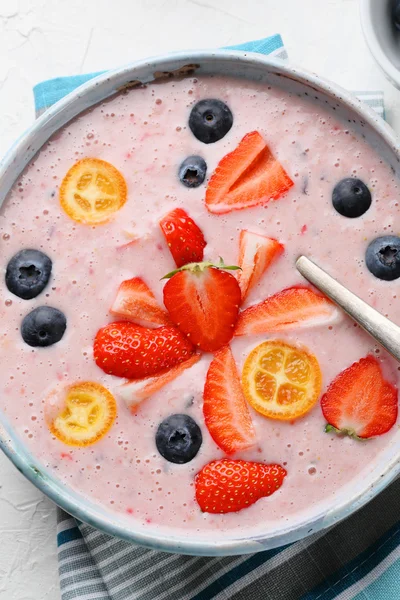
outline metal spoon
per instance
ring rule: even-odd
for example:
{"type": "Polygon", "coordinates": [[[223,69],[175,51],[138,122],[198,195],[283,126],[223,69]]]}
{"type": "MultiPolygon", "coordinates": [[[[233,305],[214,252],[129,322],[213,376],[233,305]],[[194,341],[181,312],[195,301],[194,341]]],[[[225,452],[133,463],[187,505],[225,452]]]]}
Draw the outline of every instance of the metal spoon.
{"type": "Polygon", "coordinates": [[[304,277],[342,309],[365,330],[389,352],[395,358],[400,362],[400,328],[338,282],[305,256],[300,256],[295,263],[298,270],[304,277]]]}

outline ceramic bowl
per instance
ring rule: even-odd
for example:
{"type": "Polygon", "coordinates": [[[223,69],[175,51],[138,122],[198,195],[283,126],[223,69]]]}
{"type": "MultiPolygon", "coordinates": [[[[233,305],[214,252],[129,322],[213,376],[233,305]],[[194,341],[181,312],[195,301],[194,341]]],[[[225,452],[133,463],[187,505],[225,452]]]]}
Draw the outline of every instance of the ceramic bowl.
{"type": "MultiPolygon", "coordinates": [[[[391,129],[369,108],[349,93],[315,75],[275,60],[255,54],[223,50],[172,54],[138,62],[99,76],[79,88],[46,111],[10,150],[0,166],[0,205],[25,167],[47,140],[70,120],[90,107],[117,92],[143,83],[190,74],[217,74],[251,79],[279,86],[300,96],[309,96],[317,105],[334,110],[338,117],[351,122],[351,126],[370,143],[400,177],[399,143],[391,129]]],[[[214,532],[212,536],[199,533],[195,535],[172,530],[165,535],[149,524],[145,528],[126,516],[114,513],[90,501],[60,481],[33,457],[0,411],[0,446],[18,469],[45,494],[61,507],[79,519],[107,533],[151,548],[172,552],[209,556],[251,553],[288,544],[333,524],[349,515],[367,502],[383,489],[400,472],[400,431],[396,440],[382,454],[379,461],[351,491],[339,491],[326,510],[317,509],[306,518],[299,516],[266,532],[261,525],[257,534],[251,536],[214,532]]]]}
{"type": "Polygon", "coordinates": [[[392,16],[392,0],[360,0],[360,15],[363,32],[368,46],[374,58],[385,74],[388,80],[396,87],[400,89],[400,32],[394,27],[392,16]]]}

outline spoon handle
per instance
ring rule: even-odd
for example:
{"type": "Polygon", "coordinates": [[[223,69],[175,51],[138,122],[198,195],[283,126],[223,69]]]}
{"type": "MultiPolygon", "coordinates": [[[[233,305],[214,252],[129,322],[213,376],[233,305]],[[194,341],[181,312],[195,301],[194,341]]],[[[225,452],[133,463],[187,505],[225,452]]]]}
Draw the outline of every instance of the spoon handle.
{"type": "Polygon", "coordinates": [[[400,327],[396,325],[347,289],[309,259],[304,256],[300,256],[296,262],[296,267],[301,274],[318,289],[331,299],[336,304],[341,308],[377,341],[395,358],[400,362],[400,327]]]}

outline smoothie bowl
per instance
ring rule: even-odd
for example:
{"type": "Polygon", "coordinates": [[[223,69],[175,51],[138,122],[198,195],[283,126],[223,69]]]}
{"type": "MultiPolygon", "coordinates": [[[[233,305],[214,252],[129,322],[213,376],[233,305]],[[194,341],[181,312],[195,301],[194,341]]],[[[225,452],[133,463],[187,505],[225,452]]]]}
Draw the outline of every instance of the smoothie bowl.
{"type": "Polygon", "coordinates": [[[398,184],[399,156],[394,134],[373,112],[342,90],[310,74],[257,55],[220,51],[178,54],[141,62],[96,78],[48,110],[9,152],[2,165],[0,236],[2,268],[0,366],[1,446],[19,470],[59,505],[78,518],[113,535],[157,549],[198,555],[225,555],[259,551],[289,543],[331,525],[361,507],[398,474],[399,434],[397,419],[397,362],[295,272],[295,258],[305,253],[368,302],[395,321],[400,321],[398,184]]]}

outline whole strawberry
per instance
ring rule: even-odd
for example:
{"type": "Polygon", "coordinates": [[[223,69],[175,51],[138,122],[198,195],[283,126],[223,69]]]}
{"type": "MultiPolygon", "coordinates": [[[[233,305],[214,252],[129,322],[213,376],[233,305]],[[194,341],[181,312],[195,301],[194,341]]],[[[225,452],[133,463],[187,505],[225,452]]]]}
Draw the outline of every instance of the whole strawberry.
{"type": "Polygon", "coordinates": [[[257,502],[260,498],[269,496],[280,488],[287,473],[280,465],[251,462],[240,460],[221,459],[210,462],[196,475],[195,481],[196,499],[202,511],[210,513],[220,513],[237,512],[257,502]]]}
{"type": "Polygon", "coordinates": [[[178,329],[172,326],[165,326],[154,329],[145,328],[129,322],[116,322],[99,329],[94,342],[94,358],[97,364],[105,373],[130,379],[137,379],[153,375],[183,362],[193,354],[194,349],[192,345],[178,329]]]}
{"type": "Polygon", "coordinates": [[[239,285],[235,277],[226,271],[240,269],[235,266],[226,266],[222,261],[216,265],[210,262],[196,263],[191,263],[165,276],[169,279],[164,288],[164,303],[172,321],[187,337],[192,343],[203,351],[214,352],[229,343],[233,335],[238,316],[239,307],[241,303],[241,293],[239,285]]]}

